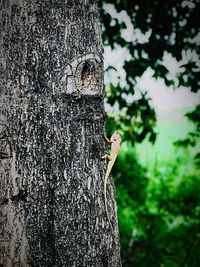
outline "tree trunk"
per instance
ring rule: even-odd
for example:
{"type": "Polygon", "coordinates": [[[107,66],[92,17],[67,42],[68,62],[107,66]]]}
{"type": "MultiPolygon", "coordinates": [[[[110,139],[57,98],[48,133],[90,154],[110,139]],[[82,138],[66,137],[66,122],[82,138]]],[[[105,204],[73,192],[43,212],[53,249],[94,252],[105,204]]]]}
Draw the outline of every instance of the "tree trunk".
{"type": "Polygon", "coordinates": [[[106,151],[104,123],[103,88],[103,65],[101,37],[97,4],[95,0],[56,0],[52,1],[36,0],[0,0],[0,73],[1,77],[0,86],[0,227],[0,266],[8,267],[27,266],[60,266],[73,267],[78,266],[111,267],[120,266],[119,238],[117,220],[117,212],[115,200],[115,190],[113,181],[109,178],[107,190],[109,212],[114,231],[110,227],[106,214],[103,193],[103,178],[107,164],[99,159],[106,151]]]}

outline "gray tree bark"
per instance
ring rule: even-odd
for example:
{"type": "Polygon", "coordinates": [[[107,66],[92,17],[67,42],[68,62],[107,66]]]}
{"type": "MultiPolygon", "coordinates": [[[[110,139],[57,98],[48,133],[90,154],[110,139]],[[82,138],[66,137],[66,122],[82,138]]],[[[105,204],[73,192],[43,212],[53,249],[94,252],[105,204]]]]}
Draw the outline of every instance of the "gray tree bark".
{"type": "Polygon", "coordinates": [[[97,4],[96,0],[31,0],[0,0],[0,155],[0,266],[10,267],[25,266],[51,266],[82,267],[86,266],[119,267],[120,263],[119,235],[117,221],[117,211],[115,199],[115,189],[112,179],[108,183],[108,206],[114,233],[111,230],[106,214],[103,195],[103,178],[107,164],[99,159],[105,153],[106,147],[104,138],[103,67],[102,47],[97,4]]]}

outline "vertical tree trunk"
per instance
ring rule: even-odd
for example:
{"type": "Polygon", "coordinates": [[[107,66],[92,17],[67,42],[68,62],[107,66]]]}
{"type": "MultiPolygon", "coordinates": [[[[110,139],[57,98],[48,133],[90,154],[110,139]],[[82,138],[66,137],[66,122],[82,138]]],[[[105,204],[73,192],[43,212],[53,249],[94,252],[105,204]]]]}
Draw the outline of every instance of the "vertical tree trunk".
{"type": "Polygon", "coordinates": [[[36,0],[0,0],[0,109],[0,252],[0,266],[38,266],[59,266],[73,267],[78,266],[111,267],[120,266],[119,241],[115,197],[115,189],[112,181],[108,181],[108,206],[114,233],[110,227],[106,215],[103,194],[103,177],[107,165],[100,160],[100,156],[106,151],[104,136],[103,76],[102,46],[101,41],[97,4],[95,0],[57,0],[52,1],[36,0]]]}

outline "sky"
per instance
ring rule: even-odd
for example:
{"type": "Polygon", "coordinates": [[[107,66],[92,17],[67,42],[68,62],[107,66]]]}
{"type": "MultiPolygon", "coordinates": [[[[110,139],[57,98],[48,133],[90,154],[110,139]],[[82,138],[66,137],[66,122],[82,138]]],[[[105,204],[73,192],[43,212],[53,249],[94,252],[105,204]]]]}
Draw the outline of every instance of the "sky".
{"type": "Polygon", "coordinates": [[[169,88],[167,87],[162,79],[156,80],[152,77],[152,72],[151,70],[147,70],[141,78],[138,83],[138,87],[146,89],[152,99],[152,103],[155,107],[158,113],[169,111],[176,109],[181,109],[188,108],[192,107],[200,102],[200,91],[199,93],[195,93],[191,92],[188,88],[181,87],[175,90],[173,88],[169,88]]]}
{"type": "MultiPolygon", "coordinates": [[[[136,89],[143,91],[147,91],[152,100],[151,103],[155,108],[158,116],[164,112],[167,112],[172,110],[190,108],[194,107],[196,104],[200,103],[200,93],[194,93],[189,90],[189,88],[181,87],[175,90],[171,86],[171,88],[167,87],[162,79],[155,80],[152,76],[153,72],[149,67],[142,76],[143,77],[139,78],[136,86],[136,89]]],[[[120,83],[123,87],[125,84],[125,76],[126,74],[123,68],[124,59],[125,60],[129,58],[128,52],[124,48],[112,51],[110,47],[104,47],[104,64],[105,70],[109,65],[113,65],[117,70],[117,72],[109,72],[111,74],[105,73],[105,84],[109,84],[111,81],[114,85],[118,82],[117,76],[120,76],[120,83]]],[[[174,67],[174,60],[169,58],[167,65],[172,64],[174,67]]],[[[139,97],[136,92],[135,98],[139,97]]]]}

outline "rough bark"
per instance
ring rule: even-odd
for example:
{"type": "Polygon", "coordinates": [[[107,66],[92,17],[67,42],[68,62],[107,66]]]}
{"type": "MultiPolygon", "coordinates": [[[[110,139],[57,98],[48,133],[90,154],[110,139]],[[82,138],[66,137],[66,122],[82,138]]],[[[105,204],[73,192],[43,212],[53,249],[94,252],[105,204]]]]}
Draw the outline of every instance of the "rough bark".
{"type": "Polygon", "coordinates": [[[110,228],[106,215],[103,194],[103,176],[107,165],[99,159],[105,153],[106,147],[104,136],[103,75],[103,67],[102,48],[97,4],[95,0],[56,0],[52,1],[34,0],[0,0],[0,135],[0,266],[12,267],[23,266],[65,266],[69,267],[100,266],[119,267],[120,263],[119,241],[114,183],[110,178],[108,185],[108,205],[114,232],[110,228]]]}

